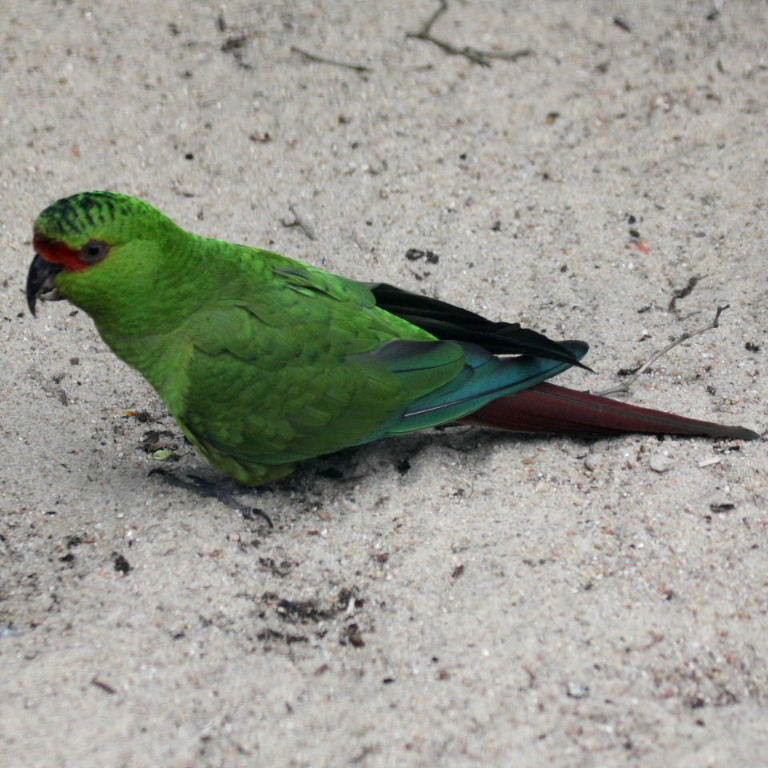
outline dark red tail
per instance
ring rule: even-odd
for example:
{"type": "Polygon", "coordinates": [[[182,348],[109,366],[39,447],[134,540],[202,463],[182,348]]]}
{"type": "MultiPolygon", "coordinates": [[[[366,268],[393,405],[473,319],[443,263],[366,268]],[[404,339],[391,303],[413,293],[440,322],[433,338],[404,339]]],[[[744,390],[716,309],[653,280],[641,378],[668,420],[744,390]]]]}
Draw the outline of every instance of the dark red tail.
{"type": "Polygon", "coordinates": [[[502,397],[461,420],[461,423],[478,425],[514,431],[586,435],[611,435],[630,433],[668,434],[749,440],[758,439],[759,435],[751,430],[738,426],[729,426],[692,419],[665,412],[635,406],[607,398],[546,383],[542,383],[515,395],[502,397]]]}

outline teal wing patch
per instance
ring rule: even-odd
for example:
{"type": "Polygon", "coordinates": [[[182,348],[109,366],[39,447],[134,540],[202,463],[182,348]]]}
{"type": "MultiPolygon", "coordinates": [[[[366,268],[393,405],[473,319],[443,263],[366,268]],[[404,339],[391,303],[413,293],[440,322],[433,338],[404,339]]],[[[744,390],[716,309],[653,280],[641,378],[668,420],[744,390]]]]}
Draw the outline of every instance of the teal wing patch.
{"type": "MultiPolygon", "coordinates": [[[[417,365],[423,362],[424,368],[419,371],[421,377],[434,371],[430,359],[440,354],[437,345],[446,344],[461,351],[463,366],[445,383],[411,400],[400,416],[389,421],[375,437],[406,433],[454,421],[471,413],[497,398],[527,389],[571,367],[571,363],[551,359],[526,356],[500,358],[473,344],[452,342],[392,342],[374,353],[382,358],[393,372],[400,376],[412,376],[417,365]],[[436,349],[425,349],[424,354],[418,355],[413,348],[418,344],[436,349]]],[[[575,341],[561,342],[567,352],[578,359],[587,353],[587,344],[575,341]]]]}

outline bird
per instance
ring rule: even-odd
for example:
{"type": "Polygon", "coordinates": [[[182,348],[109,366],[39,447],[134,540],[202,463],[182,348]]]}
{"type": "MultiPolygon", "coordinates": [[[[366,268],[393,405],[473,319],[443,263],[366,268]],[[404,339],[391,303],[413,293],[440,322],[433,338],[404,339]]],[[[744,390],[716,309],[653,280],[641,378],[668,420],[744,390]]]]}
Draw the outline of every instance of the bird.
{"type": "Polygon", "coordinates": [[[34,221],[34,255],[27,275],[26,296],[33,317],[38,299],[66,299],[89,315],[105,343],[120,359],[140,372],[158,393],[188,439],[214,467],[244,485],[257,486],[286,477],[303,460],[453,422],[513,431],[602,436],[636,432],[750,440],[760,435],[744,427],[723,425],[641,407],[549,383],[548,379],[574,366],[586,369],[587,342],[575,340],[555,341],[518,323],[495,322],[467,309],[383,283],[358,282],[270,251],[192,234],[146,201],[114,191],[88,191],[65,197],[45,208],[34,221]]]}

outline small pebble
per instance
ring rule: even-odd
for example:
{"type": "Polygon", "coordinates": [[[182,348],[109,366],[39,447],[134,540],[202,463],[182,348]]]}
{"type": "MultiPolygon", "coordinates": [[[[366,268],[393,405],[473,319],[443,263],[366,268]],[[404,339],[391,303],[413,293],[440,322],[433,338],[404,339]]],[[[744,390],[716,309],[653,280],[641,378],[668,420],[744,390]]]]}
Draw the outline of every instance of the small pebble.
{"type": "Polygon", "coordinates": [[[658,453],[653,455],[652,455],[649,461],[649,465],[652,470],[658,473],[663,473],[669,471],[674,465],[674,460],[665,454],[658,453]]]}
{"type": "Polygon", "coordinates": [[[593,454],[589,454],[584,460],[584,467],[590,472],[594,472],[598,469],[598,464],[597,457],[593,454]]]}
{"type": "Polygon", "coordinates": [[[587,698],[589,695],[589,687],[583,684],[572,681],[567,682],[566,692],[568,697],[578,699],[587,698]]]}

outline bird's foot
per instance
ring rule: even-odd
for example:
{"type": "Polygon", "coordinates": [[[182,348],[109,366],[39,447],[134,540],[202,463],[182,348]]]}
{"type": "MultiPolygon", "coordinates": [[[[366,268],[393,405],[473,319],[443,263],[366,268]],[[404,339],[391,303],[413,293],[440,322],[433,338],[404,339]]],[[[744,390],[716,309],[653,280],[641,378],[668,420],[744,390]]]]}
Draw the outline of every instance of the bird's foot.
{"type": "Polygon", "coordinates": [[[274,527],[271,518],[263,511],[257,507],[253,507],[241,504],[236,497],[236,489],[227,481],[212,481],[193,474],[187,474],[185,479],[179,477],[173,473],[161,468],[154,468],[148,474],[153,475],[159,475],[169,484],[175,487],[180,488],[204,498],[213,498],[240,513],[244,519],[251,521],[259,519],[265,522],[270,528],[274,527]]]}

